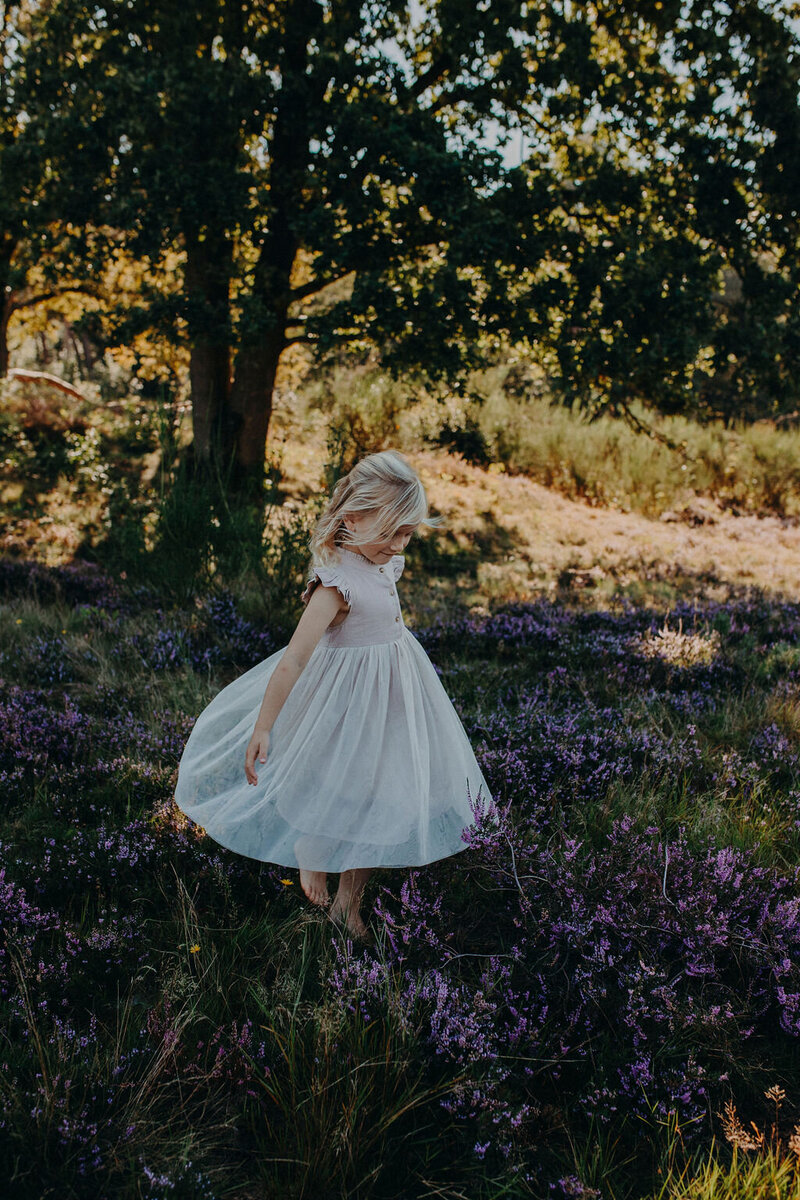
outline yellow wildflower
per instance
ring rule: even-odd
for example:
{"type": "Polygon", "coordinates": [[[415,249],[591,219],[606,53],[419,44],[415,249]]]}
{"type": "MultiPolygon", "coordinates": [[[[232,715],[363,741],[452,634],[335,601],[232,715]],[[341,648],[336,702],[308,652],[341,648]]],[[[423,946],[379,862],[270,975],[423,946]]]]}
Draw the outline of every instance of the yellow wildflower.
{"type": "Polygon", "coordinates": [[[285,879],[285,878],[280,880],[281,883],[285,885],[292,885],[294,881],[291,879],[285,879]]]}
{"type": "Polygon", "coordinates": [[[199,944],[195,942],[190,948],[190,953],[194,954],[199,952],[201,948],[199,944]]]}

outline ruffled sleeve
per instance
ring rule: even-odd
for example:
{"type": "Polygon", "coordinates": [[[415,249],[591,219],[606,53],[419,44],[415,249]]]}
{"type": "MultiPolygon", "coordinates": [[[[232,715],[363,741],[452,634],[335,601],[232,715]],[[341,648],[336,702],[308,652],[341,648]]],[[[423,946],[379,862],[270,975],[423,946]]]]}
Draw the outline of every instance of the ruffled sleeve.
{"type": "Polygon", "coordinates": [[[324,586],[335,586],[349,606],[351,602],[351,587],[350,582],[346,580],[341,570],[335,567],[317,566],[314,570],[314,575],[308,582],[306,588],[301,597],[302,603],[307,604],[319,582],[324,586]]]}
{"type": "Polygon", "coordinates": [[[397,581],[403,572],[405,564],[405,557],[401,555],[395,555],[391,561],[395,582],[397,581]]]}

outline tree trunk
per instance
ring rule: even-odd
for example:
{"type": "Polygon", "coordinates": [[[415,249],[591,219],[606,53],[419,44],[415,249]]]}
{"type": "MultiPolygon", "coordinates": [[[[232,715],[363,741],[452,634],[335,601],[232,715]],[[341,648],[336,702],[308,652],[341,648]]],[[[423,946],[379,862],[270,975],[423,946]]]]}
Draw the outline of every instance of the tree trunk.
{"type": "Polygon", "coordinates": [[[230,399],[230,407],[233,420],[232,452],[234,467],[231,488],[244,497],[259,498],[263,486],[265,455],[275,381],[281,353],[284,347],[285,318],[272,330],[266,331],[258,341],[243,343],[237,355],[235,376],[230,399]]]}
{"type": "Polygon", "coordinates": [[[2,304],[0,308],[0,379],[5,378],[8,372],[9,366],[8,335],[8,327],[13,310],[12,306],[11,295],[3,289],[2,304]]]}
{"type": "Polygon", "coordinates": [[[227,344],[223,345],[206,339],[198,339],[192,344],[190,354],[190,381],[193,427],[193,444],[195,460],[199,463],[210,464],[215,453],[224,448],[226,439],[220,436],[220,426],[227,409],[227,400],[230,383],[230,350],[227,344]]]}
{"type": "Polygon", "coordinates": [[[4,239],[3,251],[0,257],[0,379],[5,378],[9,368],[8,329],[11,317],[14,311],[14,295],[8,283],[10,273],[11,259],[15,246],[11,244],[10,252],[6,249],[8,242],[4,239]]]}
{"type": "Polygon", "coordinates": [[[254,276],[250,336],[243,339],[237,355],[230,404],[235,427],[233,431],[234,488],[253,498],[262,495],[266,446],[275,380],[280,356],[286,344],[286,323],[291,300],[291,275],[299,247],[291,216],[301,207],[308,163],[311,113],[323,96],[325,87],[323,72],[315,82],[310,80],[308,68],[311,43],[321,19],[319,6],[312,0],[291,0],[287,11],[282,73],[283,80],[270,150],[269,203],[266,208],[267,230],[262,238],[254,276]]]}
{"type": "Polygon", "coordinates": [[[226,238],[186,238],[187,257],[185,285],[190,343],[190,380],[193,426],[193,454],[197,465],[209,466],[214,456],[229,440],[223,427],[227,418],[230,383],[230,285],[232,247],[226,238]]]}
{"type": "Polygon", "coordinates": [[[291,294],[290,283],[297,245],[282,208],[274,212],[271,230],[264,240],[256,268],[251,310],[256,317],[250,336],[242,340],[236,358],[234,378],[230,396],[231,421],[229,427],[233,465],[231,488],[247,499],[258,499],[262,496],[267,438],[276,376],[281,354],[286,345],[286,326],[291,294]]]}

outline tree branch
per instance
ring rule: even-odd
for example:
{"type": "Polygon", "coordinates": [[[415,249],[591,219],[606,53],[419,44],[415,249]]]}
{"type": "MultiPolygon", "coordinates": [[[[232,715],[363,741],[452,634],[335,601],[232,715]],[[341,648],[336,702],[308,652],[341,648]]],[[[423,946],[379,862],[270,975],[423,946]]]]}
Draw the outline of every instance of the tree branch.
{"type": "Polygon", "coordinates": [[[10,312],[13,313],[29,307],[72,293],[96,297],[96,292],[92,289],[80,286],[56,288],[48,292],[44,292],[27,299],[12,299],[10,305],[10,312]]]}
{"type": "Polygon", "coordinates": [[[428,113],[438,113],[449,104],[457,104],[463,102],[468,102],[476,96],[478,88],[468,85],[463,84],[455,87],[449,92],[442,92],[440,96],[430,105],[424,110],[428,113]]]}
{"type": "MultiPolygon", "coordinates": [[[[361,336],[364,337],[364,331],[356,328],[349,331],[342,330],[328,336],[327,340],[333,343],[338,343],[345,344],[353,338],[361,336]]],[[[289,336],[284,338],[284,346],[301,343],[312,344],[319,342],[319,335],[308,332],[289,336]]]]}
{"type": "Polygon", "coordinates": [[[8,371],[8,377],[23,382],[39,383],[59,390],[79,400],[85,399],[82,393],[72,386],[59,378],[48,373],[18,368],[13,368],[8,371]]]}
{"type": "Polygon", "coordinates": [[[405,93],[408,98],[415,100],[430,87],[445,78],[452,64],[452,57],[442,52],[431,64],[429,68],[419,77],[415,81],[409,88],[405,89],[405,93]]]}
{"type": "Polygon", "coordinates": [[[685,447],[677,443],[667,435],[657,430],[637,417],[632,411],[626,401],[616,399],[616,403],[621,411],[622,417],[631,429],[665,446],[672,451],[681,455],[693,463],[697,459],[687,451],[685,447]]]}
{"type": "Polygon", "coordinates": [[[308,281],[307,283],[291,289],[290,296],[290,303],[302,300],[317,293],[325,288],[346,278],[353,273],[354,268],[339,275],[326,279],[316,279],[308,281]]]}

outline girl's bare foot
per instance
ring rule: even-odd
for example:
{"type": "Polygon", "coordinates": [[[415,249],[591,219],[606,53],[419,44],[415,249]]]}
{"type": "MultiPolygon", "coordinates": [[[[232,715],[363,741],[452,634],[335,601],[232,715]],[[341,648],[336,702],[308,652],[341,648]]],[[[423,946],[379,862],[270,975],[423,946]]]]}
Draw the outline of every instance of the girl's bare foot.
{"type": "Polygon", "coordinates": [[[300,881],[302,889],[308,898],[313,903],[324,908],[331,902],[327,886],[327,873],[322,871],[311,871],[300,868],[300,881]]]}
{"type": "Polygon", "coordinates": [[[334,921],[345,928],[353,937],[363,941],[368,939],[369,933],[368,929],[359,913],[350,912],[349,915],[346,910],[339,908],[334,909],[332,905],[329,914],[334,921]]]}
{"type": "Polygon", "coordinates": [[[363,941],[368,938],[368,929],[360,915],[359,910],[364,887],[371,873],[371,869],[352,869],[341,873],[339,887],[330,909],[330,917],[338,923],[343,924],[351,935],[363,941]]]}

